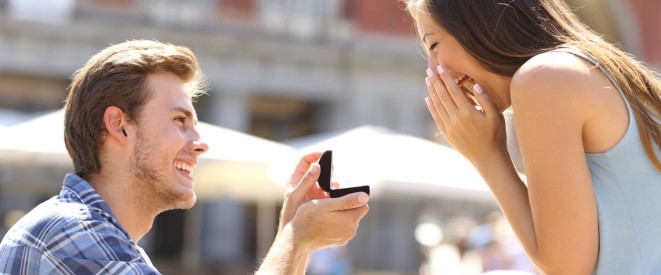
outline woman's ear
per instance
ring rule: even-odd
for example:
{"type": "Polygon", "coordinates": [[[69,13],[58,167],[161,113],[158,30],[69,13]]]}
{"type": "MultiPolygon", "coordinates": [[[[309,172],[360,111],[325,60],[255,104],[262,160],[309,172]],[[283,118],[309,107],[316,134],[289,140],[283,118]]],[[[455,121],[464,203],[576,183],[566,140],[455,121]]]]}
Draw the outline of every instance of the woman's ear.
{"type": "Polygon", "coordinates": [[[110,106],[105,110],[103,119],[106,130],[108,133],[108,137],[114,139],[122,144],[126,144],[128,140],[128,136],[126,131],[124,128],[128,125],[125,113],[118,107],[114,106],[110,106]]]}

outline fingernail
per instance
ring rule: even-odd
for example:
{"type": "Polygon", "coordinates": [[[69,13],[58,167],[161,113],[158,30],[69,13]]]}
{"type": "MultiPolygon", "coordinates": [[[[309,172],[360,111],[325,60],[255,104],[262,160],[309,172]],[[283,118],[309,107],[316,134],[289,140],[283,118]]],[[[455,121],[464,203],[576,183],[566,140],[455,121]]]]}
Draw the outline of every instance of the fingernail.
{"type": "Polygon", "coordinates": [[[368,201],[368,195],[362,192],[358,194],[358,199],[359,203],[364,203],[368,201]]]}
{"type": "Polygon", "coordinates": [[[317,169],[318,169],[316,165],[312,165],[309,170],[309,174],[315,174],[317,173],[317,169]]]}
{"type": "Polygon", "coordinates": [[[428,96],[427,98],[426,96],[425,101],[427,105],[427,106],[431,106],[431,100],[428,96]]]}
{"type": "Polygon", "coordinates": [[[439,75],[444,73],[444,69],[440,64],[437,68],[439,75]]]}
{"type": "Polygon", "coordinates": [[[483,89],[482,88],[479,84],[475,84],[473,88],[474,92],[478,94],[482,94],[483,93],[483,89]]]}
{"type": "Polygon", "coordinates": [[[428,68],[426,71],[427,76],[432,77],[434,75],[432,69],[428,68]]]}
{"type": "Polygon", "coordinates": [[[429,77],[427,77],[426,79],[425,77],[425,82],[427,86],[432,86],[432,83],[429,77]]]}

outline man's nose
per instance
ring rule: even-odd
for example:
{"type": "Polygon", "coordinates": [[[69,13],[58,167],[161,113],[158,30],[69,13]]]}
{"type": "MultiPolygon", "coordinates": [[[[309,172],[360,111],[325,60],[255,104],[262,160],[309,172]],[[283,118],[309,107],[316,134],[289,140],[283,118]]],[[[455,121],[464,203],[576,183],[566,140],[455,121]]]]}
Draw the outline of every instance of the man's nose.
{"type": "Polygon", "coordinates": [[[209,147],[207,143],[202,139],[198,137],[198,138],[192,141],[191,144],[191,151],[195,152],[199,155],[208,151],[209,147]]]}

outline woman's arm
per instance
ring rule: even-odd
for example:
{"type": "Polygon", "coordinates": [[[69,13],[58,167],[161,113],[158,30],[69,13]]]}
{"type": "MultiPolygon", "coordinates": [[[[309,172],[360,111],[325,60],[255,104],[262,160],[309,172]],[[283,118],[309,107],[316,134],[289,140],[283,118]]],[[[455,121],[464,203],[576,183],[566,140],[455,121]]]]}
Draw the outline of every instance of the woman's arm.
{"type": "Polygon", "coordinates": [[[583,135],[586,121],[591,115],[591,103],[588,91],[595,89],[590,78],[596,76],[585,69],[575,57],[560,52],[530,60],[513,78],[511,89],[512,106],[517,133],[526,171],[530,212],[529,220],[509,219],[513,227],[529,227],[523,224],[532,222],[533,227],[520,233],[520,238],[530,256],[540,269],[552,274],[587,274],[593,270],[598,253],[598,220],[595,196],[586,160],[583,135]]]}
{"type": "Polygon", "coordinates": [[[505,145],[503,119],[485,94],[476,94],[476,98],[484,111],[476,110],[466,99],[447,73],[441,74],[442,80],[435,76],[430,78],[430,111],[440,129],[451,144],[472,162],[489,186],[517,236],[531,259],[542,272],[549,274],[586,274],[593,270],[598,251],[598,232],[596,203],[584,154],[582,138],[583,125],[587,116],[585,101],[576,90],[590,88],[581,86],[583,82],[572,66],[559,68],[532,62],[512,79],[512,104],[517,132],[526,169],[528,188],[520,179],[511,161],[505,145]]]}

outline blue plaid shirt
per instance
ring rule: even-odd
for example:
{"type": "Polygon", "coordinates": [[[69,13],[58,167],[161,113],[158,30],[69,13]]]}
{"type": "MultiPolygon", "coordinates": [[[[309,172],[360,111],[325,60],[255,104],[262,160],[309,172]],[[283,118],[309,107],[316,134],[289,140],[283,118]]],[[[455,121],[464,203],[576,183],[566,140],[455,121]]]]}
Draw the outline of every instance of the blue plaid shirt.
{"type": "Polygon", "coordinates": [[[61,193],[36,207],[11,228],[0,244],[0,274],[160,274],[153,266],[144,251],[136,245],[114,216],[105,202],[84,179],[69,173],[65,178],[61,193]]]}

